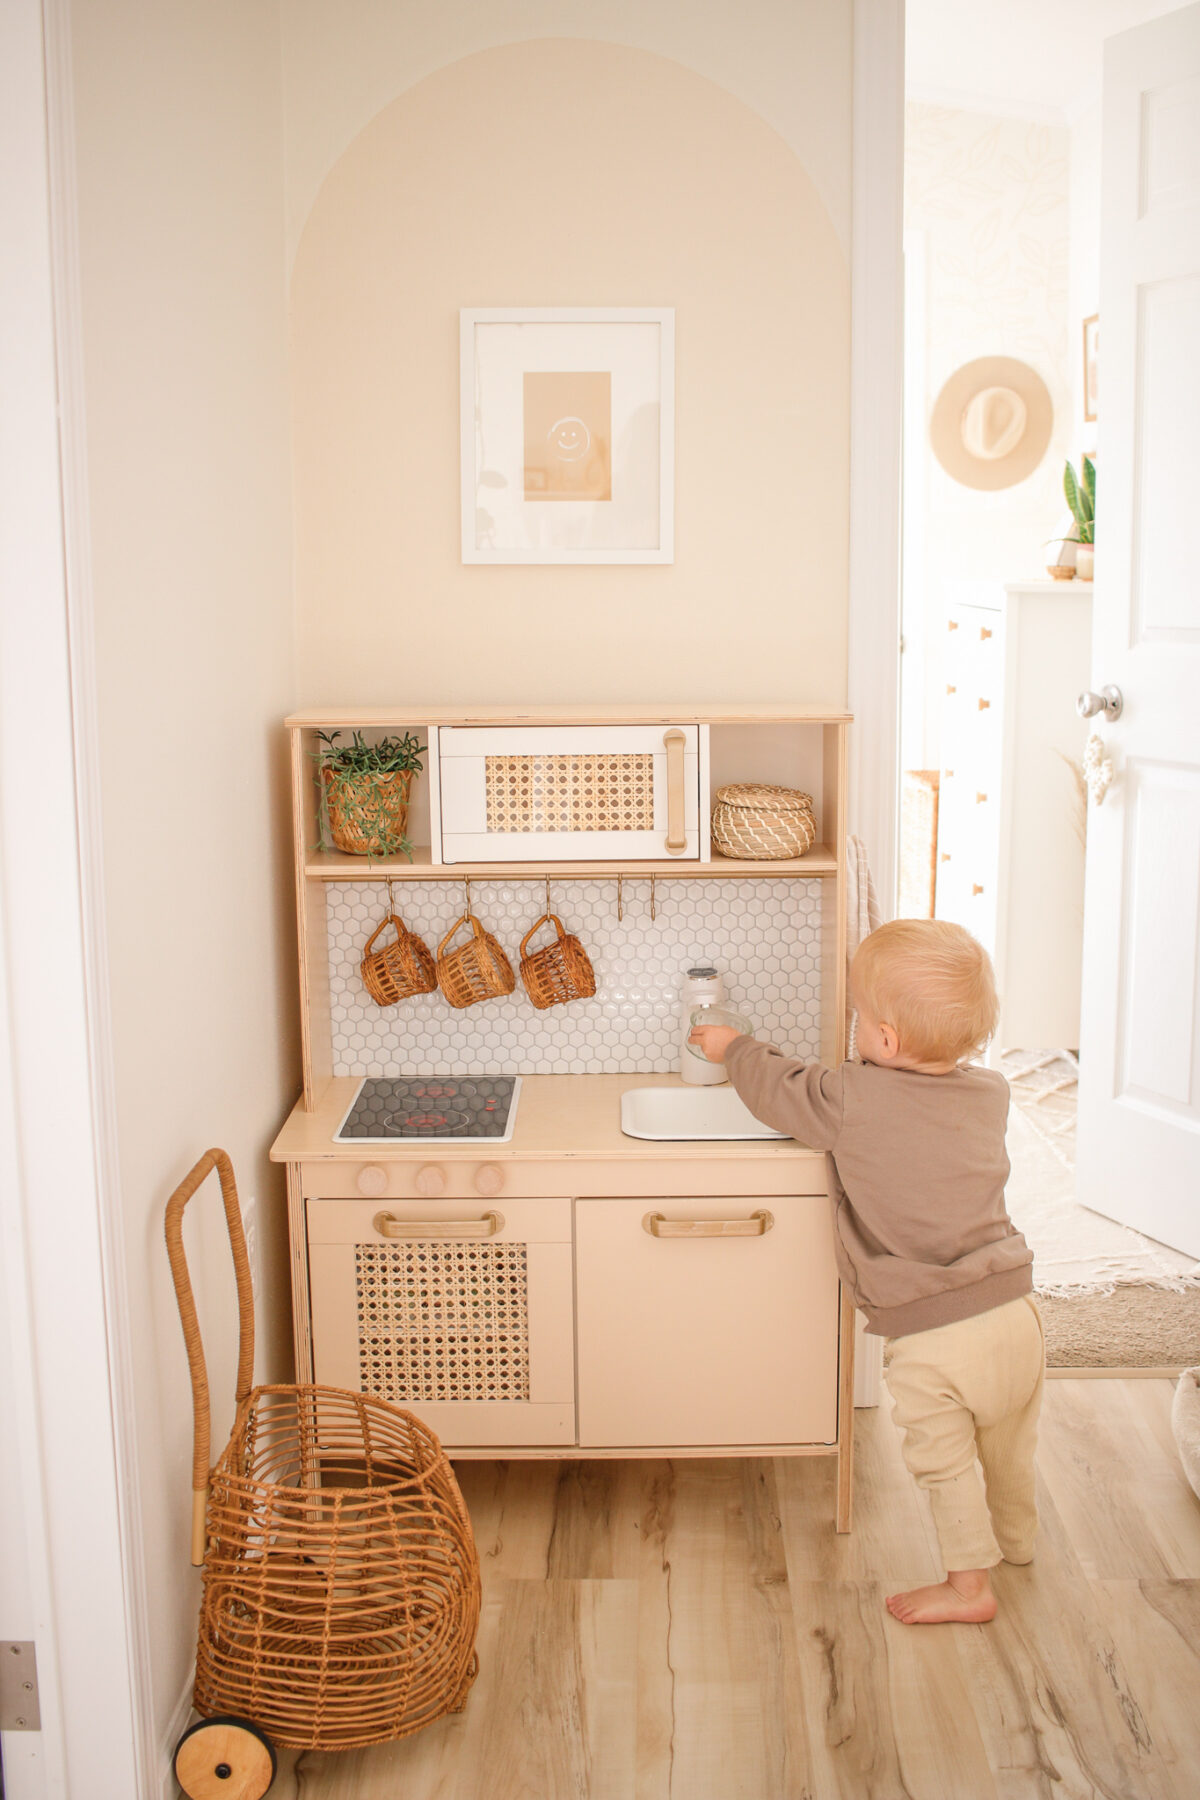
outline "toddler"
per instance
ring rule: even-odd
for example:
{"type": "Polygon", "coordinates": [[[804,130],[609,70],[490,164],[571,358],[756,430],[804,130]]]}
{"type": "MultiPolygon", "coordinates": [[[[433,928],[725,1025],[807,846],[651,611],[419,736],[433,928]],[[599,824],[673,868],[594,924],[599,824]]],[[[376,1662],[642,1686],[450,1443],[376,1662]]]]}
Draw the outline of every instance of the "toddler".
{"type": "Polygon", "coordinates": [[[930,1499],[947,1578],[938,1584],[888,1596],[888,1610],[905,1623],[991,1620],[997,1611],[988,1571],[999,1562],[1029,1563],[1037,1525],[1033,1463],[1044,1372],[1042,1325],[1032,1294],[1032,1253],[1005,1209],[1007,1084],[1000,1073],[965,1062],[980,1053],[996,1025],[998,1009],[991,961],[962,927],[938,920],[901,920],[882,926],[862,942],[853,961],[850,985],[859,1058],[836,1067],[787,1059],[778,1050],[724,1027],[697,1027],[690,1037],[711,1061],[726,1063],[732,1085],[758,1118],[829,1154],[838,1271],[872,1332],[890,1342],[888,1381],[907,1465],[930,1499]]]}

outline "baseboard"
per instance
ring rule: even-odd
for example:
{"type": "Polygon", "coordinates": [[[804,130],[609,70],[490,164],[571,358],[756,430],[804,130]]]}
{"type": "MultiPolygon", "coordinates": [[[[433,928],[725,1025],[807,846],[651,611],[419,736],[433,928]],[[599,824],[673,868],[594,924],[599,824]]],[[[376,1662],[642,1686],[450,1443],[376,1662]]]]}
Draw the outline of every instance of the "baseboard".
{"type": "Polygon", "coordinates": [[[1063,1366],[1046,1368],[1047,1378],[1120,1379],[1177,1379],[1183,1367],[1131,1367],[1091,1368],[1063,1366]]]}
{"type": "Polygon", "coordinates": [[[158,1768],[161,1772],[160,1800],[179,1800],[180,1791],[174,1775],[173,1764],[175,1750],[179,1739],[187,1728],[191,1718],[194,1671],[189,1670],[184,1687],[169,1720],[159,1744],[158,1768]]]}

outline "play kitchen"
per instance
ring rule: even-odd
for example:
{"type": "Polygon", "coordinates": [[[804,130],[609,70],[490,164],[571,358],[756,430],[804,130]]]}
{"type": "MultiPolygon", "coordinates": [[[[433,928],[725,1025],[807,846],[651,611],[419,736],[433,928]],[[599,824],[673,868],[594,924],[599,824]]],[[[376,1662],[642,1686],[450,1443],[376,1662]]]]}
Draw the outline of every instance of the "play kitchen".
{"type": "Polygon", "coordinates": [[[771,1453],[837,1456],[837,1528],[849,1528],[853,1316],[837,1285],[823,1157],[765,1128],[685,1039],[695,1017],[753,1030],[791,1053],[841,1057],[845,1040],[844,855],[847,715],[834,709],[758,707],[316,711],[291,718],[305,1092],[271,1152],[287,1166],[297,1379],[370,1392],[413,1408],[456,1457],[771,1453]],[[341,745],[355,752],[332,784],[342,819],[335,821],[328,767],[341,745]]]}

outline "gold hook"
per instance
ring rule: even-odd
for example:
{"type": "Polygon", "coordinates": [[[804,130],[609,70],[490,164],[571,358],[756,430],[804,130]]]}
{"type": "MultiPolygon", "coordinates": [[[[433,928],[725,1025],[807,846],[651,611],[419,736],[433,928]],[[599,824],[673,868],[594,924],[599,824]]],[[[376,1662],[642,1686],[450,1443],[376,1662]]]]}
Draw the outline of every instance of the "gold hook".
{"type": "Polygon", "coordinates": [[[466,912],[469,916],[471,912],[471,882],[470,877],[464,877],[465,895],[465,904],[466,912]]]}
{"type": "Polygon", "coordinates": [[[551,914],[551,903],[550,880],[548,875],[545,880],[545,911],[547,915],[551,914]]]}
{"type": "Polygon", "coordinates": [[[652,873],[650,879],[650,918],[653,923],[656,919],[656,876],[652,873]]]}
{"type": "Polygon", "coordinates": [[[619,923],[623,921],[623,874],[618,874],[617,879],[617,918],[619,923]]]}
{"type": "Polygon", "coordinates": [[[388,899],[389,915],[394,914],[395,910],[395,905],[393,891],[393,883],[391,878],[387,878],[386,884],[388,899]]]}

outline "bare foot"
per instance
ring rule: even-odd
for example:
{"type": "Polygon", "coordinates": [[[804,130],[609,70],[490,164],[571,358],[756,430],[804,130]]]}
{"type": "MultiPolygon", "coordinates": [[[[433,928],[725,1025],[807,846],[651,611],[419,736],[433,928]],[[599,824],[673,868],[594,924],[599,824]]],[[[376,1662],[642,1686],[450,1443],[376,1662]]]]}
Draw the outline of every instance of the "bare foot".
{"type": "Polygon", "coordinates": [[[994,1618],[998,1606],[985,1570],[950,1572],[945,1582],[891,1595],[885,1600],[888,1611],[901,1622],[910,1624],[923,1623],[961,1622],[984,1623],[994,1618]]]}

